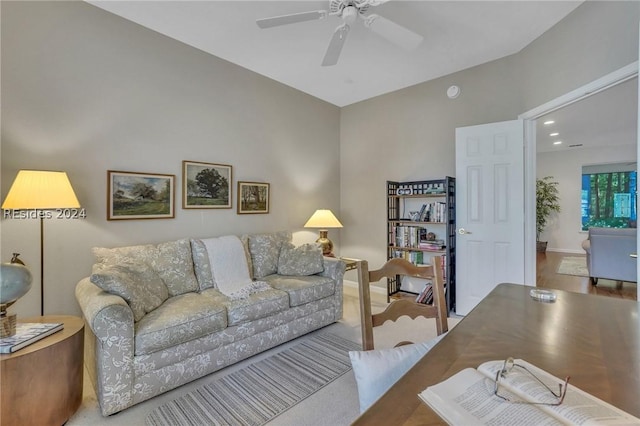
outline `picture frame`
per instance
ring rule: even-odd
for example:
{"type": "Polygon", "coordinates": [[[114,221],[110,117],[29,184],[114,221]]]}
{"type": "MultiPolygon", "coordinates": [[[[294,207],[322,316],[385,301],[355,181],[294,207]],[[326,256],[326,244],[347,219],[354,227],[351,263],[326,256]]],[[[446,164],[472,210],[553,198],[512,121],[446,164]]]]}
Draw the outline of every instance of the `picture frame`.
{"type": "Polygon", "coordinates": [[[256,182],[239,181],[237,191],[237,214],[269,214],[270,183],[256,182]]]}
{"type": "Polygon", "coordinates": [[[151,173],[107,170],[108,181],[107,198],[107,220],[161,219],[175,218],[175,175],[151,173]]]}
{"type": "Polygon", "coordinates": [[[191,161],[183,160],[183,198],[182,203],[183,209],[221,209],[232,208],[232,166],[230,165],[191,161]]]}

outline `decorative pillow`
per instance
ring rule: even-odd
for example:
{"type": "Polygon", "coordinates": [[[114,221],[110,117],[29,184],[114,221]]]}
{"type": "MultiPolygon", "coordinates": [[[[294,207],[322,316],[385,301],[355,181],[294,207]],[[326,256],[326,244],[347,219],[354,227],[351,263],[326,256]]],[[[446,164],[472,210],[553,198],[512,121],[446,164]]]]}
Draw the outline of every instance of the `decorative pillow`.
{"type": "Polygon", "coordinates": [[[187,238],[179,240],[163,243],[157,245],[158,254],[151,264],[158,274],[163,280],[171,296],[198,291],[199,286],[195,275],[190,242],[187,238]]]}
{"type": "Polygon", "coordinates": [[[206,289],[215,287],[210,263],[207,250],[202,240],[196,239],[191,239],[191,246],[195,275],[201,291],[206,289]]]}
{"type": "Polygon", "coordinates": [[[324,271],[322,249],[318,246],[314,244],[306,244],[296,247],[292,243],[287,243],[281,247],[278,263],[277,273],[281,275],[286,275],[305,276],[317,274],[324,271]]]}
{"type": "Polygon", "coordinates": [[[278,262],[281,248],[283,244],[291,241],[291,233],[287,231],[283,231],[274,233],[249,235],[249,248],[253,269],[253,279],[260,279],[276,273],[278,269],[278,262]]]}
{"type": "Polygon", "coordinates": [[[168,297],[168,291],[163,281],[149,265],[143,262],[123,261],[117,264],[108,264],[100,263],[93,266],[93,271],[90,281],[105,291],[122,297],[131,307],[136,322],[143,318],[145,314],[152,311],[162,304],[168,297]]]}
{"type": "Polygon", "coordinates": [[[426,342],[401,346],[394,348],[365,351],[350,351],[349,354],[357,385],[361,413],[365,411],[376,401],[432,348],[446,334],[442,334],[434,339],[426,342]]]}

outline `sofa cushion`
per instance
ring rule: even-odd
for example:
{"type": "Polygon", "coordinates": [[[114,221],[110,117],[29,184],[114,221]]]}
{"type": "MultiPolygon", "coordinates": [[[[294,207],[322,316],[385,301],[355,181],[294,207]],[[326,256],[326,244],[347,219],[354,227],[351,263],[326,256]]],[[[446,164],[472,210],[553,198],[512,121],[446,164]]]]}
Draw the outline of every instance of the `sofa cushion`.
{"type": "Polygon", "coordinates": [[[151,266],[162,279],[167,287],[170,296],[177,295],[198,290],[198,284],[194,272],[190,242],[185,239],[154,245],[142,245],[112,248],[93,248],[93,252],[97,259],[97,263],[110,264],[120,264],[124,262],[144,262],[151,266]]]}
{"type": "Polygon", "coordinates": [[[206,247],[201,239],[190,239],[195,275],[201,291],[210,288],[214,287],[213,277],[206,247]]]}
{"type": "Polygon", "coordinates": [[[208,289],[202,292],[202,295],[209,297],[214,304],[221,304],[226,306],[228,327],[267,317],[286,310],[289,308],[289,298],[286,292],[274,289],[271,289],[251,294],[242,299],[232,300],[215,289],[208,289]]]}
{"type": "Polygon", "coordinates": [[[283,244],[291,241],[291,234],[288,230],[274,233],[249,235],[248,238],[248,244],[254,279],[260,279],[277,272],[280,250],[283,244]]]}
{"type": "Polygon", "coordinates": [[[187,238],[179,240],[163,243],[157,245],[158,254],[155,258],[152,264],[167,286],[170,295],[173,296],[196,291],[198,290],[198,284],[194,272],[190,242],[187,238]]]}
{"type": "MultiPolygon", "coordinates": [[[[209,255],[205,243],[206,239],[190,239],[195,275],[199,285],[200,290],[204,290],[208,288],[212,288],[216,287],[215,285],[212,268],[209,258],[209,255]]],[[[240,238],[243,248],[251,280],[253,278],[253,268],[248,247],[248,237],[246,235],[240,238]]]]}
{"type": "Polygon", "coordinates": [[[281,248],[278,263],[277,272],[279,275],[300,276],[307,276],[323,272],[323,257],[322,250],[318,245],[312,244],[306,244],[296,247],[290,243],[285,243],[281,248]]]}
{"type": "Polygon", "coordinates": [[[211,298],[202,295],[198,293],[187,293],[169,299],[154,311],[148,314],[135,325],[135,355],[147,354],[181,344],[224,329],[227,325],[225,306],[213,303],[211,298]]]}
{"type": "Polygon", "coordinates": [[[122,261],[118,264],[107,264],[101,263],[93,265],[93,271],[90,281],[105,291],[122,297],[128,304],[132,310],[135,321],[139,321],[148,313],[160,306],[168,297],[167,287],[157,273],[145,262],[122,261]]]}
{"type": "Polygon", "coordinates": [[[289,295],[289,302],[290,306],[298,306],[304,304],[330,296],[335,293],[335,282],[332,278],[315,275],[307,276],[292,276],[272,275],[263,279],[273,287],[273,288],[284,291],[289,295]]]}

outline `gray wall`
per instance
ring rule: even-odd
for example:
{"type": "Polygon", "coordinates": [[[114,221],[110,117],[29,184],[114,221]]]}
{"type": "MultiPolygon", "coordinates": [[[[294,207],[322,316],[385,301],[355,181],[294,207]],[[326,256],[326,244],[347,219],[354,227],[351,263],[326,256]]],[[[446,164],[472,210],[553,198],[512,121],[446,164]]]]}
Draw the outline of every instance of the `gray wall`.
{"type": "Polygon", "coordinates": [[[640,2],[585,2],[563,20],[517,54],[393,93],[343,108],[341,130],[341,207],[343,221],[341,255],[367,258],[372,265],[380,265],[386,260],[386,214],[385,181],[431,179],[455,174],[454,136],[456,127],[516,119],[518,115],[547,102],[638,59],[638,23],[640,19],[640,2]],[[452,83],[461,86],[462,94],[455,100],[449,100],[444,92],[452,83]]]}
{"type": "MultiPolygon", "coordinates": [[[[88,217],[84,220],[45,220],[45,313],[80,313],[73,295],[76,282],[90,273],[93,259],[90,249],[95,246],[115,246],[163,241],[185,237],[202,237],[290,229],[300,243],[316,240],[316,230],[304,230],[303,224],[317,208],[330,208],[339,215],[339,108],[163,36],[83,2],[1,2],[2,102],[2,196],[3,200],[19,168],[65,170],[88,217]],[[106,221],[107,170],[115,170],[175,174],[177,183],[175,219],[122,221],[106,221]],[[233,165],[233,209],[220,210],[185,210],[181,208],[182,159],[233,165]],[[270,214],[260,215],[236,215],[236,181],[270,182],[271,186],[270,214]]],[[[9,261],[11,252],[20,252],[34,275],[34,288],[14,306],[19,316],[39,315],[39,221],[2,219],[1,261],[9,261]]],[[[339,244],[339,233],[332,232],[333,240],[339,244]]]]}

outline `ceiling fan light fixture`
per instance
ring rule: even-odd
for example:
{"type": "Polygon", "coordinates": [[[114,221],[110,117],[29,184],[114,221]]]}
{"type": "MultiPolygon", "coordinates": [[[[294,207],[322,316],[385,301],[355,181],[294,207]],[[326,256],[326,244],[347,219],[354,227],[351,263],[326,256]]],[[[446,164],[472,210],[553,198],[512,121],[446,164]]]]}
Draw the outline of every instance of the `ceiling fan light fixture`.
{"type": "Polygon", "coordinates": [[[352,24],[354,23],[357,17],[358,13],[357,9],[353,6],[348,6],[343,9],[342,13],[342,17],[343,21],[347,24],[352,24]]]}
{"type": "Polygon", "coordinates": [[[342,19],[342,24],[335,29],[321,65],[326,66],[336,65],[351,25],[360,17],[364,20],[365,27],[384,38],[406,50],[412,50],[418,47],[423,41],[423,36],[376,14],[365,16],[370,7],[385,3],[390,0],[329,0],[329,10],[321,10],[297,13],[256,20],[256,24],[262,29],[308,21],[323,19],[329,16],[335,16],[342,19]]]}

